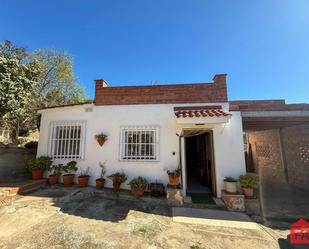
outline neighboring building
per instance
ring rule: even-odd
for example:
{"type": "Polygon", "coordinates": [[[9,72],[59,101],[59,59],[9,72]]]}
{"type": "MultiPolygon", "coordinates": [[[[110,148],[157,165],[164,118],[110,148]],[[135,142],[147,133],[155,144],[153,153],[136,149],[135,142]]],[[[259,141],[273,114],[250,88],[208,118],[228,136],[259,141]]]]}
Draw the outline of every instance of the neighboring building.
{"type": "MultiPolygon", "coordinates": [[[[182,171],[182,181],[183,193],[195,192],[211,190],[214,195],[220,197],[224,177],[228,176],[237,177],[246,171],[245,165],[242,122],[240,111],[231,111],[227,97],[226,74],[220,74],[213,77],[213,83],[137,86],[109,87],[105,80],[95,80],[95,98],[93,103],[56,107],[40,110],[41,118],[40,136],[38,150],[38,155],[48,155],[53,158],[54,163],[64,163],[70,160],[77,160],[79,167],[85,168],[90,167],[90,184],[95,186],[95,179],[99,177],[99,162],[106,162],[107,170],[107,175],[123,170],[128,176],[129,180],[136,176],[143,176],[151,182],[159,182],[167,184],[168,178],[166,170],[180,167],[182,171]],[[108,135],[108,140],[101,148],[94,137],[102,132],[108,135]]],[[[111,186],[111,182],[107,180],[107,186],[111,186]]],[[[125,182],[122,187],[128,188],[125,182]]]]}

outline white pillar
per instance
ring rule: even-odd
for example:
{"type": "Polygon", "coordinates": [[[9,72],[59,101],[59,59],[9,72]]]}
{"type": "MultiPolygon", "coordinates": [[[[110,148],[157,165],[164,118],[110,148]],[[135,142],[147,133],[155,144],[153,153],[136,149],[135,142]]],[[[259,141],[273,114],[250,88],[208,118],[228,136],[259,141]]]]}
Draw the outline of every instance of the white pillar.
{"type": "Polygon", "coordinates": [[[185,138],[183,137],[181,137],[181,167],[182,175],[181,179],[182,179],[183,196],[186,196],[187,186],[187,180],[186,167],[186,163],[185,146],[185,138]]]}

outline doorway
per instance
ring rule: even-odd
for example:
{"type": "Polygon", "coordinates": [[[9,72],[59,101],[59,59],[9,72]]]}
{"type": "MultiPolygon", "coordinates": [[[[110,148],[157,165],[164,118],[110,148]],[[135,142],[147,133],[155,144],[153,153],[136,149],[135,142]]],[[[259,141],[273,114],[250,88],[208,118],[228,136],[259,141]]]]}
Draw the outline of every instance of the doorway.
{"type": "Polygon", "coordinates": [[[209,194],[216,195],[215,178],[215,171],[213,155],[213,145],[212,132],[210,131],[199,135],[191,136],[185,138],[186,169],[187,181],[187,194],[209,194]]]}

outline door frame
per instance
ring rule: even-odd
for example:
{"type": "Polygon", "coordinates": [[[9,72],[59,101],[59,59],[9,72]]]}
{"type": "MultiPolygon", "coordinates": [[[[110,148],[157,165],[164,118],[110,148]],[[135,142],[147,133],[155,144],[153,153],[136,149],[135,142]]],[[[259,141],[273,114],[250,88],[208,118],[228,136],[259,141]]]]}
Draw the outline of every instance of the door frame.
{"type": "MultiPolygon", "coordinates": [[[[181,137],[180,139],[180,143],[181,167],[181,172],[182,172],[181,176],[182,188],[183,196],[186,196],[187,188],[187,174],[186,155],[186,148],[185,137],[181,137]]],[[[211,149],[211,159],[210,157],[211,163],[211,171],[212,187],[212,191],[214,196],[217,196],[216,175],[216,170],[214,148],[214,139],[213,130],[211,129],[206,129],[208,128],[204,129],[209,132],[210,145],[211,149]]],[[[192,129],[188,128],[190,129],[183,129],[182,132],[185,130],[198,130],[196,129],[192,129]]]]}

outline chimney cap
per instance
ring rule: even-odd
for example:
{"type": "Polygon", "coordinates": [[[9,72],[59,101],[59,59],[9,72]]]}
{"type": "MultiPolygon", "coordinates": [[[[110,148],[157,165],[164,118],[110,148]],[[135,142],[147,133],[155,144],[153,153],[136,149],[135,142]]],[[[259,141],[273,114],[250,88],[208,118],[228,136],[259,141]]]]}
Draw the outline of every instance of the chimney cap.
{"type": "Polygon", "coordinates": [[[216,78],[223,77],[225,78],[227,75],[228,74],[215,74],[215,77],[214,75],[213,79],[215,82],[216,78]]]}
{"type": "Polygon", "coordinates": [[[103,87],[108,87],[108,82],[106,80],[102,79],[97,79],[95,80],[94,80],[96,84],[101,85],[103,87]]]}

